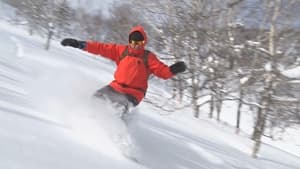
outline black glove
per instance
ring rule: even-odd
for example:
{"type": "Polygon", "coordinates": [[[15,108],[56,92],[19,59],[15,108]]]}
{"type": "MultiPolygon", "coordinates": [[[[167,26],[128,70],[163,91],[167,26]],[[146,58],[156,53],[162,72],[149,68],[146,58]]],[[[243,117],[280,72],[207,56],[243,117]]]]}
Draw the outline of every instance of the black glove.
{"type": "Polygon", "coordinates": [[[79,41],[75,39],[69,38],[65,38],[67,39],[63,39],[61,42],[61,45],[66,46],[70,46],[75,48],[84,49],[86,46],[86,42],[84,41],[79,41]]]}
{"type": "Polygon", "coordinates": [[[178,61],[180,62],[177,62],[169,67],[171,72],[174,74],[180,73],[185,71],[187,67],[186,68],[186,64],[182,61],[178,61]]]}

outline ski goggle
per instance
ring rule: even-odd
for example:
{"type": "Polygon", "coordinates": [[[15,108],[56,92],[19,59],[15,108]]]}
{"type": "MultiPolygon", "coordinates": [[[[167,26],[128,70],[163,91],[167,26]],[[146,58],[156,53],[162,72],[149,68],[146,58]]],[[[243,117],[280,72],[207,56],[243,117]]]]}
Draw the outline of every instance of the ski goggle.
{"type": "Polygon", "coordinates": [[[137,45],[141,46],[144,45],[145,41],[136,41],[132,40],[131,39],[130,44],[136,46],[137,45]]]}

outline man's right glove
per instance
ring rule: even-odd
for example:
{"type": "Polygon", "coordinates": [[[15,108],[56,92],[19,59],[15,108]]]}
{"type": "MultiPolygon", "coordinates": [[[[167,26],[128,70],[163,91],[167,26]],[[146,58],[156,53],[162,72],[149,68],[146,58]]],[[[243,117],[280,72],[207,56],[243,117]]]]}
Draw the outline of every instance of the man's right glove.
{"type": "Polygon", "coordinates": [[[61,42],[61,45],[66,46],[70,46],[75,48],[84,49],[86,46],[86,42],[84,41],[79,41],[75,39],[69,38],[65,38],[67,39],[63,39],[61,42]]]}
{"type": "Polygon", "coordinates": [[[186,64],[182,61],[180,61],[175,63],[169,67],[171,72],[174,74],[180,73],[185,71],[187,67],[186,68],[186,64]]]}

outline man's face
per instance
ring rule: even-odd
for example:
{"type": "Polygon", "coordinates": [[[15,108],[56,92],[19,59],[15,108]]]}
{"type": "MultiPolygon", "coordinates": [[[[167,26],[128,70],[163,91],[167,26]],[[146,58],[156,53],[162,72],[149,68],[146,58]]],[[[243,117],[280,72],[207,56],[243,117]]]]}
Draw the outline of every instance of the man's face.
{"type": "Polygon", "coordinates": [[[143,48],[145,41],[133,41],[133,39],[130,43],[130,47],[137,50],[143,48]]]}

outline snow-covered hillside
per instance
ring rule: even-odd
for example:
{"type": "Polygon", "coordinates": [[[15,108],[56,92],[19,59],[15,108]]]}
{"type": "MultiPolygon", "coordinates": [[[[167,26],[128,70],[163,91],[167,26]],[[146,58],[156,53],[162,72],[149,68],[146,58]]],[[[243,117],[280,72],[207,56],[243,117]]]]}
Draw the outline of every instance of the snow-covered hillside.
{"type": "MultiPolygon", "coordinates": [[[[235,135],[233,129],[207,119],[193,119],[189,109],[182,110],[162,117],[163,113],[149,104],[143,103],[134,110],[127,127],[118,117],[117,112],[108,105],[93,97],[93,92],[111,81],[114,68],[113,63],[102,58],[91,55],[75,49],[60,46],[58,42],[54,42],[49,52],[43,49],[44,40],[29,36],[21,29],[11,26],[4,22],[0,22],[0,133],[0,169],[27,169],[31,168],[46,169],[134,169],[141,168],[164,169],[293,169],[300,168],[300,154],[295,146],[293,152],[283,147],[273,147],[271,142],[263,145],[258,159],[252,159],[250,155],[252,144],[245,133],[240,136],[235,135]],[[123,144],[138,161],[137,163],[124,157],[121,152],[120,147],[125,148],[123,144]]],[[[162,86],[155,86],[156,91],[162,86]]],[[[230,115],[230,107],[227,110],[230,115]]]]}

